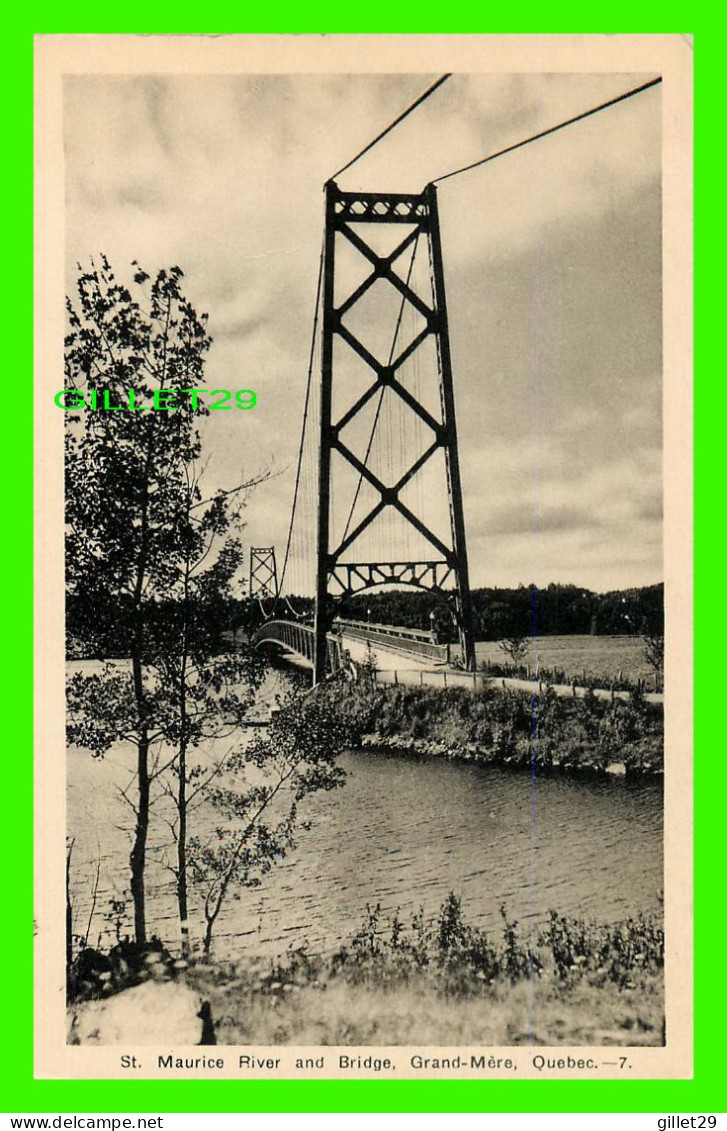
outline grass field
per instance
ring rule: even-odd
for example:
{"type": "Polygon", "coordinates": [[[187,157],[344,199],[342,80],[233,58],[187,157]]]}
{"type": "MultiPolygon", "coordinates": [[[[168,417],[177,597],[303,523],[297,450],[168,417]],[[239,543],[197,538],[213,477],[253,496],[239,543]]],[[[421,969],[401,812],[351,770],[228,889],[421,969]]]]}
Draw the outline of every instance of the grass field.
{"type": "Polygon", "coordinates": [[[221,983],[217,976],[205,979],[199,969],[193,983],[210,1002],[219,1045],[357,1045],[388,1046],[403,1045],[491,1047],[517,1045],[584,1046],[659,1045],[662,1041],[663,1003],[663,978],[654,974],[634,989],[597,985],[585,980],[565,989],[544,979],[512,985],[504,982],[482,997],[465,1000],[447,999],[427,985],[400,985],[382,988],[371,985],[352,985],[336,979],[320,987],[297,987],[271,995],[246,995],[235,977],[221,983]]]}
{"type": "MultiPolygon", "coordinates": [[[[606,636],[572,635],[568,636],[545,636],[534,639],[526,661],[534,668],[537,662],[542,667],[562,669],[568,679],[582,679],[584,671],[589,678],[602,677],[606,685],[612,680],[622,679],[632,681],[645,680],[648,688],[653,688],[654,674],[645,657],[643,639],[633,636],[606,636]]],[[[496,641],[476,643],[476,654],[478,662],[504,663],[508,659],[496,641]]]]}

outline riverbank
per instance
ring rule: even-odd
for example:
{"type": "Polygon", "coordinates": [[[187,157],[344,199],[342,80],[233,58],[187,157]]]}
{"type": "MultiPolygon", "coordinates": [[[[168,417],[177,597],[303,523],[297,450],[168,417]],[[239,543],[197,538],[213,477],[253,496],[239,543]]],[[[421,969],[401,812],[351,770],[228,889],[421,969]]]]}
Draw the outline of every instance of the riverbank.
{"type": "Polygon", "coordinates": [[[384,1047],[390,1046],[493,1047],[527,1045],[552,1046],[657,1046],[663,1043],[663,977],[654,975],[641,980],[638,989],[603,988],[587,977],[569,987],[540,982],[511,985],[502,981],[477,997],[462,1000],[446,999],[428,984],[413,983],[381,988],[371,985],[354,985],[336,978],[322,986],[295,986],[265,996],[241,989],[239,972],[230,971],[230,983],[217,983],[198,969],[194,977],[195,987],[210,1005],[213,1018],[221,1018],[216,1025],[216,1041],[220,1045],[384,1047]]]}
{"type": "Polygon", "coordinates": [[[489,1046],[529,1044],[550,1045],[659,1045],[663,1037],[663,931],[655,919],[640,918],[603,926],[551,912],[546,926],[532,929],[532,936],[503,912],[500,937],[471,926],[463,916],[459,899],[450,893],[434,921],[415,914],[407,924],[396,913],[386,918],[376,906],[350,943],[325,960],[298,949],[258,976],[257,985],[233,968],[229,985],[214,984],[199,968],[193,980],[220,1018],[218,1041],[244,1044],[489,1046]]]}
{"type": "Polygon", "coordinates": [[[383,685],[368,677],[364,670],[357,682],[330,681],[316,689],[342,717],[350,731],[352,744],[463,761],[481,765],[495,765],[546,772],[613,774],[629,776],[655,776],[663,773],[663,706],[647,702],[637,691],[627,699],[601,700],[590,692],[577,699],[562,698],[548,687],[536,698],[523,691],[483,687],[476,690],[383,685]]]}
{"type": "MultiPolygon", "coordinates": [[[[426,920],[420,912],[404,922],[396,912],[386,918],[378,907],[369,909],[365,921],[347,943],[329,956],[314,952],[302,944],[273,961],[263,959],[222,963],[194,957],[182,963],[158,947],[133,963],[126,943],[123,970],[137,969],[133,982],[175,980],[209,1003],[204,1014],[214,1022],[214,1041],[221,1045],[387,1046],[392,1045],[484,1046],[513,1045],[660,1045],[663,1039],[663,931],[656,917],[630,919],[604,926],[551,912],[546,924],[528,929],[509,919],[503,907],[500,933],[486,932],[465,921],[459,899],[450,893],[435,918],[426,920]]],[[[116,981],[114,952],[104,962],[103,983],[76,983],[77,998],[109,997],[102,985],[124,990],[116,981]]],[[[74,1005],[70,1013],[83,1016],[83,1006],[74,1005]]]]}

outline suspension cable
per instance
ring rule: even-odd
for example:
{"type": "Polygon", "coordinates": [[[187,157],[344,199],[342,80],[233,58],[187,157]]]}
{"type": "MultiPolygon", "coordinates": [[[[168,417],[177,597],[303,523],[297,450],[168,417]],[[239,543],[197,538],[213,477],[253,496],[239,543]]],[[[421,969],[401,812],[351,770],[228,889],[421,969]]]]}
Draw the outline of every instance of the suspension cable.
{"type": "Polygon", "coordinates": [[[284,599],[285,600],[285,604],[288,610],[293,616],[295,618],[300,620],[308,618],[309,614],[305,613],[301,613],[295,610],[292,605],[287,595],[284,599]]]}
{"type": "Polygon", "coordinates": [[[596,106],[580,114],[505,148],[460,168],[434,178],[430,183],[435,184],[478,167],[492,161],[497,158],[538,140],[597,113],[661,83],[661,76],[596,106]]]}
{"type": "MultiPolygon", "coordinates": [[[[436,177],[429,183],[433,185],[476,168],[552,134],[660,84],[663,80],[660,76],[549,128],[469,164],[436,177]]],[[[305,401],[292,510],[278,592],[282,592],[289,556],[299,491],[306,429],[309,409],[316,336],[320,310],[324,255],[323,247],[320,257],[313,329],[305,401]]],[[[451,77],[451,72],[443,75],[345,165],[332,175],[333,180],[349,169],[418,107],[446,81],[451,77]]],[[[367,465],[382,406],[384,389],[382,387],[364,461],[367,465]]],[[[356,490],[344,533],[344,540],[347,535],[362,485],[363,477],[360,473],[356,490]]],[[[398,335],[405,303],[403,298],[394,334],[391,352],[392,358],[398,335]]],[[[416,253],[415,243],[409,270],[410,276],[416,253]]]]}
{"type": "Polygon", "coordinates": [[[420,105],[440,86],[451,76],[451,72],[442,76],[388,126],[369,143],[353,158],[333,175],[329,180],[333,180],[347,170],[389,133],[420,105]]]}
{"type": "Polygon", "coordinates": [[[273,613],[277,607],[278,595],[282,593],[290,550],[299,492],[307,423],[309,411],[315,350],[321,298],[324,256],[324,247],[322,246],[320,255],[313,326],[303,416],[291,515],[287,538],[285,553],[273,613]]]}
{"type": "Polygon", "coordinates": [[[266,612],[264,604],[263,599],[259,597],[258,600],[258,605],[262,614],[264,619],[270,619],[274,614],[275,609],[274,604],[270,613],[266,612]]]}

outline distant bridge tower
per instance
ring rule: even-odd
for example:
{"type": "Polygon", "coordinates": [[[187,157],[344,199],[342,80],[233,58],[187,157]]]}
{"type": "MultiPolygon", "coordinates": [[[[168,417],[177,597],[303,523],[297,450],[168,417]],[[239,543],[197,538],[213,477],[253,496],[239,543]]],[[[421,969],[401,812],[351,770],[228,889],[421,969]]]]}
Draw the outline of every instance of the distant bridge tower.
{"type": "Polygon", "coordinates": [[[278,594],[278,584],[275,551],[275,547],[250,547],[250,572],[249,591],[251,599],[259,599],[276,598],[278,594]]]}
{"type": "MultiPolygon", "coordinates": [[[[456,428],[449,333],[436,190],[431,184],[420,194],[345,192],[331,180],[326,187],[321,364],[319,483],[316,560],[315,683],[324,677],[330,596],[346,597],[381,584],[411,585],[443,595],[445,588],[453,592],[452,612],[458,628],[463,659],[469,669],[474,663],[469,581],[456,428]],[[389,411],[407,417],[388,444],[388,483],[383,457],[380,469],[373,470],[369,458],[372,444],[357,452],[349,437],[356,426],[369,428],[376,397],[380,400],[371,433],[373,439],[384,397],[389,411]],[[420,551],[410,556],[396,554],[397,543],[390,537],[388,555],[358,555],[365,544],[372,545],[371,526],[387,514],[409,530],[420,551]],[[410,484],[430,460],[427,475],[436,469],[436,490],[427,497],[447,500],[448,514],[439,530],[412,509],[410,484]],[[389,349],[369,345],[366,330],[382,325],[381,306],[361,311],[359,304],[369,303],[377,287],[400,307],[389,349]],[[360,479],[348,523],[340,533],[331,531],[333,481],[353,473],[360,479]],[[403,367],[413,358],[409,373],[426,352],[430,355],[434,393],[427,399],[418,393],[417,381],[403,377],[403,367]],[[355,385],[346,373],[346,364],[360,367],[364,364],[364,390],[343,413],[336,408],[336,391],[356,396],[355,385]],[[425,278],[411,276],[419,244],[426,245],[425,278]],[[425,438],[419,451],[410,450],[406,430],[414,425],[425,438]],[[398,345],[405,313],[413,335],[398,345]],[[361,500],[366,513],[350,528],[351,516],[361,500]],[[398,269],[410,258],[409,274],[398,269]],[[360,282],[362,265],[370,272],[360,282]],[[358,498],[362,483],[366,497],[358,498]]],[[[387,541],[383,535],[376,547],[385,548],[387,541]]]]}

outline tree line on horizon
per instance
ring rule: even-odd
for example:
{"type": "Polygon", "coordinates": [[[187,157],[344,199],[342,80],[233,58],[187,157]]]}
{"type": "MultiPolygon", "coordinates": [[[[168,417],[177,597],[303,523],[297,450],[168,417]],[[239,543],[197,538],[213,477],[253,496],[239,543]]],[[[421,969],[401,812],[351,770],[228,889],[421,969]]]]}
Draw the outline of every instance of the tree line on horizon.
{"type": "MultiPolygon", "coordinates": [[[[512,636],[586,635],[609,636],[613,635],[664,636],[664,583],[599,593],[575,585],[550,583],[545,589],[531,584],[511,588],[485,587],[474,589],[471,594],[474,633],[476,641],[496,641],[512,636]]],[[[347,602],[331,603],[330,616],[424,630],[434,629],[440,642],[456,639],[456,630],[447,603],[426,590],[402,589],[359,594],[347,602]]],[[[95,602],[93,642],[83,630],[88,621],[81,601],[70,594],[67,607],[68,658],[103,658],[124,655],[129,619],[123,596],[109,597],[105,602],[100,594],[95,602]]],[[[267,601],[264,613],[257,601],[232,596],[229,592],[209,592],[199,614],[206,619],[207,638],[211,646],[224,651],[231,632],[252,632],[261,624],[273,606],[267,601]]],[[[160,599],[149,610],[149,619],[164,624],[174,613],[174,599],[160,599]]],[[[308,597],[293,597],[290,602],[300,616],[311,616],[314,602],[308,597]]],[[[290,619],[289,609],[281,606],[279,616],[290,619]]]]}
{"type": "MultiPolygon", "coordinates": [[[[509,636],[582,635],[624,635],[663,634],[664,614],[664,584],[599,593],[575,585],[552,583],[545,588],[530,584],[511,588],[483,587],[471,590],[471,604],[475,639],[479,641],[497,641],[509,636]]],[[[350,601],[350,616],[355,619],[427,629],[433,624],[441,640],[449,639],[454,627],[448,607],[430,593],[400,590],[359,595],[350,601]]]]}

